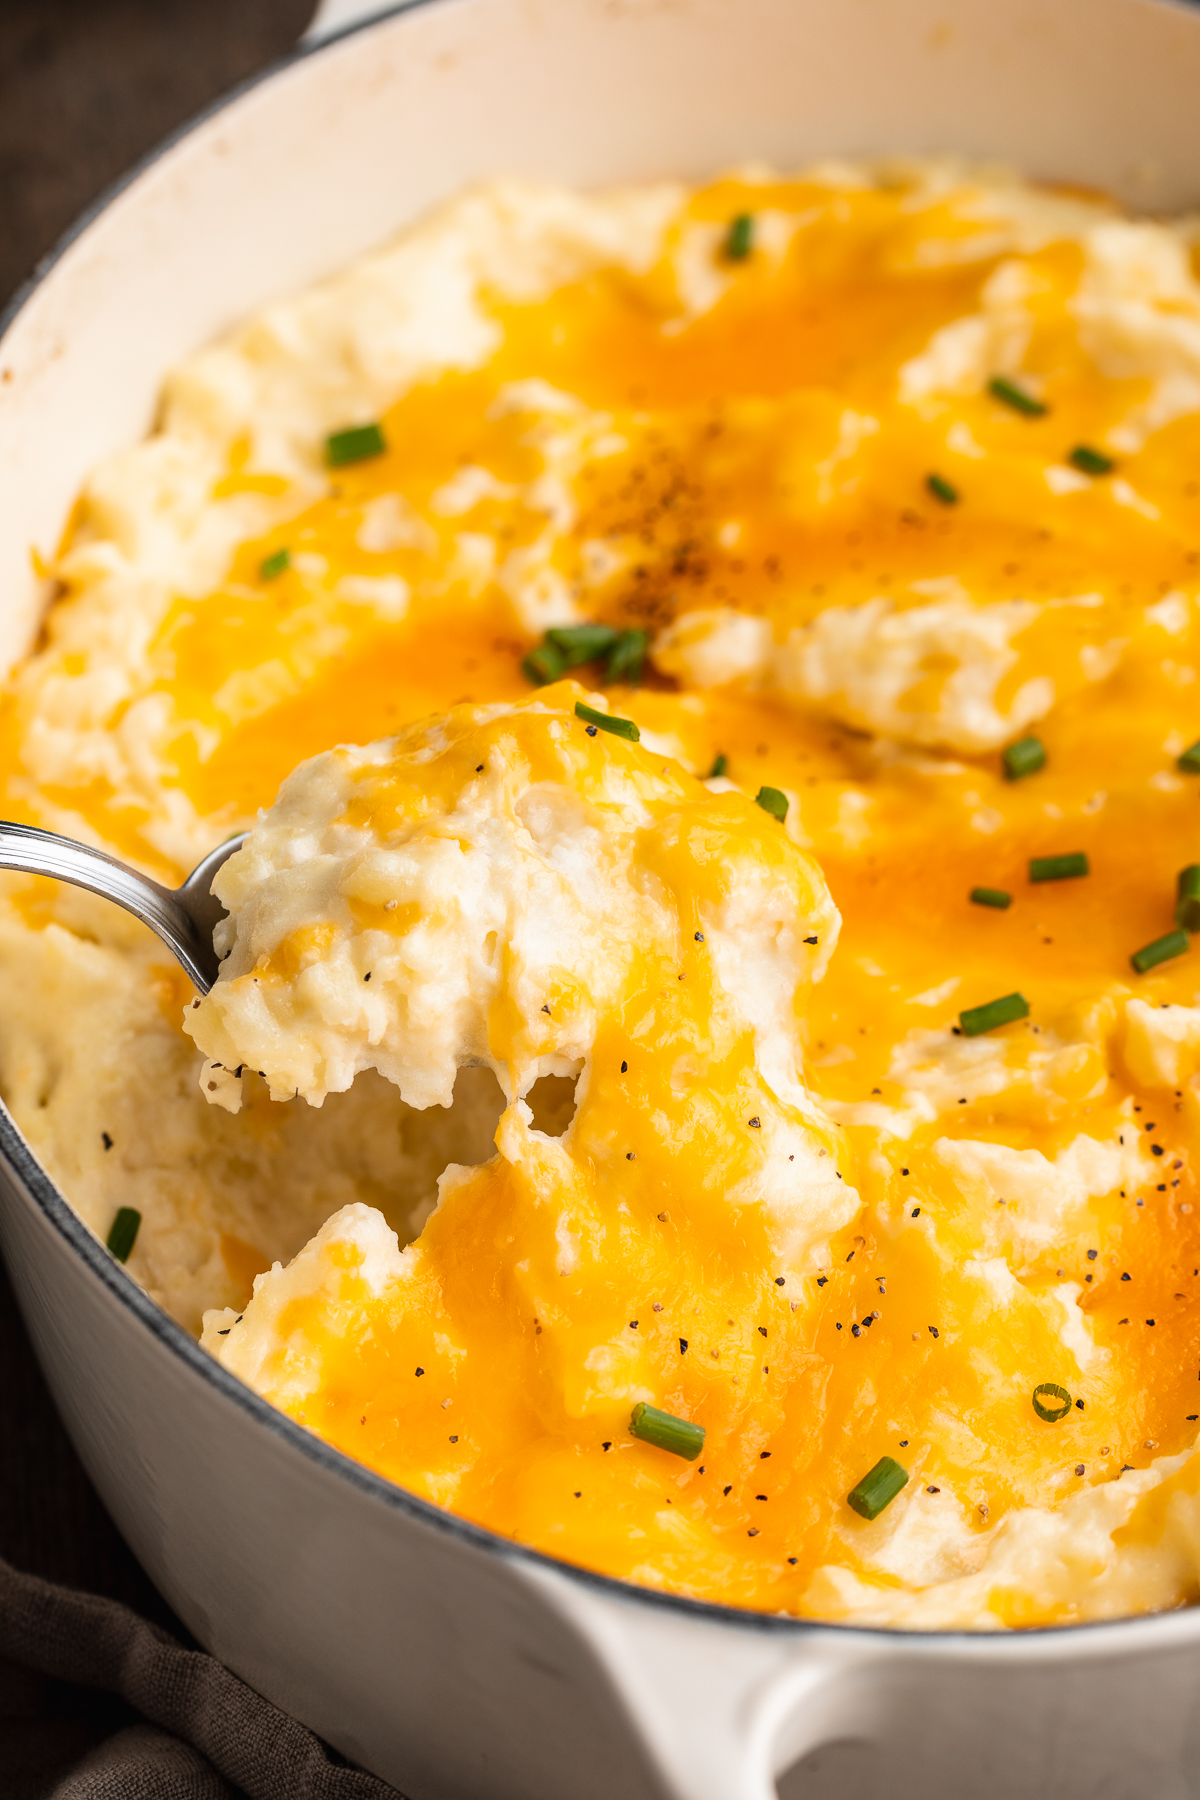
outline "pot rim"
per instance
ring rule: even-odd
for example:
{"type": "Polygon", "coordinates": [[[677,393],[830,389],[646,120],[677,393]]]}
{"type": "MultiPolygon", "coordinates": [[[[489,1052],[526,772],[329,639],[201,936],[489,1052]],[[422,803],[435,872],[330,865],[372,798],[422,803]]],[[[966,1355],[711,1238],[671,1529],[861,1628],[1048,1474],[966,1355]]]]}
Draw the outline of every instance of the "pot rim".
{"type": "MultiPolygon", "coordinates": [[[[952,1648],[954,1654],[1024,1660],[1035,1646],[1045,1655],[1078,1643],[1092,1654],[1144,1648],[1147,1653],[1200,1634],[1200,1606],[1123,1617],[996,1631],[869,1626],[755,1610],[651,1589],[621,1578],[605,1575],[518,1543],[417,1496],[304,1429],[224,1368],[135,1281],[82,1219],[35,1156],[5,1104],[0,1099],[0,1157],[47,1220],[108,1292],[166,1349],[225,1398],[308,1459],[379,1503],[490,1555],[533,1570],[548,1569],[580,1587],[617,1600],[756,1635],[796,1641],[818,1635],[933,1654],[952,1648]]],[[[250,93],[298,65],[359,34],[449,0],[396,0],[387,8],[295,48],[227,90],[160,141],[97,194],[34,267],[0,312],[0,356],[11,328],[64,257],[116,200],[178,145],[210,124],[250,93]]],[[[1175,10],[1193,11],[1187,0],[1157,0],[1175,10]]]]}

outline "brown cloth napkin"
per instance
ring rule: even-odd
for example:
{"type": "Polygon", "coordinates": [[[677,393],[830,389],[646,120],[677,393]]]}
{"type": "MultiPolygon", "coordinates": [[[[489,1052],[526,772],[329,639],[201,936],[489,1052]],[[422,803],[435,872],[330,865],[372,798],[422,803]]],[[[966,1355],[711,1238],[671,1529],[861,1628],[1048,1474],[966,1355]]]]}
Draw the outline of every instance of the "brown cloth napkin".
{"type": "Polygon", "coordinates": [[[9,1800],[243,1800],[401,1800],[396,1791],[374,1776],[350,1767],[304,1727],[265,1700],[209,1655],[184,1645],[119,1602],[65,1588],[0,1562],[0,1655],[35,1680],[39,1676],[121,1697],[130,1709],[127,1722],[77,1757],[79,1722],[64,1723],[62,1774],[9,1767],[0,1773],[0,1789],[9,1800]]]}

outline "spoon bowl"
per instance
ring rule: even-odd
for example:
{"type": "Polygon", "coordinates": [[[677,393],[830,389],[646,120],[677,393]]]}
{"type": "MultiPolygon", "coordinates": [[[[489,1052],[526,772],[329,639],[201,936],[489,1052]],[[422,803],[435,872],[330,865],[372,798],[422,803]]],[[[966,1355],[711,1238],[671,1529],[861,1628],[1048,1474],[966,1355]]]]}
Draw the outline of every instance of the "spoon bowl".
{"type": "Polygon", "coordinates": [[[217,978],[220,963],[213,945],[213,930],[227,911],[211,891],[212,880],[228,858],[242,846],[248,833],[240,833],[216,847],[201,861],[178,889],[169,889],[100,850],[38,827],[0,820],[0,868],[53,877],[85,889],[124,908],[148,926],[175,956],[199,991],[206,995],[217,978]]]}

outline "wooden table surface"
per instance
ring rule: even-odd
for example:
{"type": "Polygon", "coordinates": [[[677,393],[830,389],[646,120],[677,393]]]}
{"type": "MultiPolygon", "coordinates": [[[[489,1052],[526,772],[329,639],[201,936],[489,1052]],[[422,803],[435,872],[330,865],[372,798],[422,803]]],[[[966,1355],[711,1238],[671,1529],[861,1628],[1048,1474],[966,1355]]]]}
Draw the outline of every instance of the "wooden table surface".
{"type": "MultiPolygon", "coordinates": [[[[155,144],[237,82],[290,51],[314,10],[314,0],[0,0],[0,307],[83,209],[155,144]]],[[[0,1270],[0,1555],[24,1570],[124,1600],[172,1629],[180,1629],[115,1530],[69,1444],[41,1379],[6,1280],[0,1270]]],[[[0,1663],[0,1791],[11,1799],[43,1794],[91,1743],[124,1721],[119,1703],[54,1684],[0,1663]]]]}

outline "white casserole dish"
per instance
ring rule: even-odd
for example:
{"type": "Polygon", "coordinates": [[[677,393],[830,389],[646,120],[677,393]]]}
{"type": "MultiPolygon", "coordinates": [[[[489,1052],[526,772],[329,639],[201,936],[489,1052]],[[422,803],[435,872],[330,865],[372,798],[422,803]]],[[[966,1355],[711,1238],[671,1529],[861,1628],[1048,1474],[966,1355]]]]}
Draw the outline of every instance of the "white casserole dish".
{"type": "MultiPolygon", "coordinates": [[[[46,1376],[86,1465],[131,1546],[195,1636],[254,1686],[416,1800],[748,1800],[932,1795],[1180,1798],[1200,1791],[1200,1610],[1111,1624],[990,1637],[853,1630],[664,1599],[527,1553],[397,1490],[309,1436],[236,1384],[148,1300],[75,1217],[4,1114],[0,1119],[0,1239],[46,1376]]],[[[1029,173],[1104,185],[1141,208],[1182,208],[1200,199],[1200,13],[1158,0],[439,0],[402,9],[299,56],[198,122],[85,221],[14,309],[0,347],[0,652],[10,660],[30,643],[43,601],[29,549],[52,550],[86,470],[108,451],[146,431],[165,368],[247,312],[334,269],[471,179],[504,172],[586,183],[704,173],[751,156],[787,165],[825,154],[949,149],[1018,161],[1029,173]]]]}

